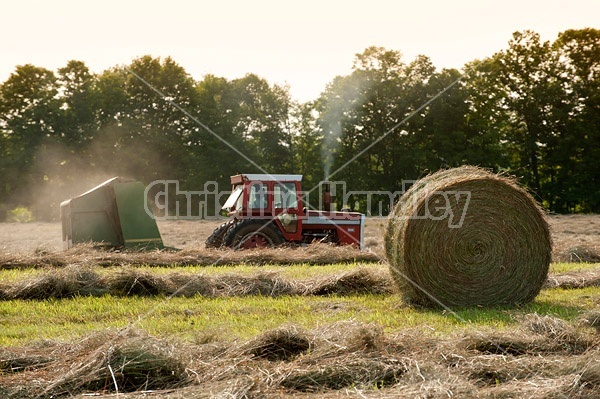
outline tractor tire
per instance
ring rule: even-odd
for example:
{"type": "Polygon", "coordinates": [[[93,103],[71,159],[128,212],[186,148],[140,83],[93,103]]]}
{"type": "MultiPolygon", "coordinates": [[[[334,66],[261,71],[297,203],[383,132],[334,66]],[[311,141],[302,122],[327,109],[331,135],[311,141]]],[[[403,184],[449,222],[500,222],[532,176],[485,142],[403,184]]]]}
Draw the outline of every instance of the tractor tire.
{"type": "Polygon", "coordinates": [[[237,222],[228,230],[223,239],[223,245],[236,250],[241,249],[263,248],[281,245],[286,240],[277,227],[270,223],[265,224],[264,220],[245,219],[237,222]]]}
{"type": "Polygon", "coordinates": [[[229,221],[224,223],[217,227],[212,233],[205,241],[205,248],[219,248],[223,246],[223,240],[225,235],[229,229],[234,224],[232,219],[229,221]]]}

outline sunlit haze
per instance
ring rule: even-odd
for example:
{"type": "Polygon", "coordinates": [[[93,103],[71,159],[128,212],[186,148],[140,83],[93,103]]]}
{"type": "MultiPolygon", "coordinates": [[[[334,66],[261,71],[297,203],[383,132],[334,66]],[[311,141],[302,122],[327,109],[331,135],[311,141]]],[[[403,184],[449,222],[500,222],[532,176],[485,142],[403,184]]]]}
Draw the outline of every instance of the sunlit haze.
{"type": "Polygon", "coordinates": [[[289,85],[292,96],[301,101],[313,100],[336,75],[344,75],[350,72],[355,54],[372,45],[400,51],[407,62],[419,54],[428,55],[437,68],[460,68],[467,62],[488,56],[506,47],[513,31],[529,29],[539,33],[544,40],[553,40],[565,29],[599,28],[600,2],[596,0],[577,0],[563,1],[541,0],[526,1],[520,0],[490,1],[472,0],[404,2],[400,1],[341,1],[307,0],[295,2],[268,0],[244,1],[138,1],[110,0],[86,2],[66,0],[44,1],[21,0],[2,5],[0,82],[4,82],[17,66],[29,63],[54,70],[63,66],[71,59],[84,61],[91,70],[98,73],[113,66],[131,63],[133,59],[147,54],[157,57],[170,56],[198,81],[207,73],[232,79],[252,72],[275,84],[289,85]]]}

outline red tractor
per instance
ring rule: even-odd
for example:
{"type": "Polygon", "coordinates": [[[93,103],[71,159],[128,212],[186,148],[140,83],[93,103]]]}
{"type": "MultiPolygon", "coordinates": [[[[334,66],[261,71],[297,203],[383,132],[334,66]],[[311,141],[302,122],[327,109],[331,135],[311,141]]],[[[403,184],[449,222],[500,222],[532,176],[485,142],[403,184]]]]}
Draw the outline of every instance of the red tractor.
{"type": "Polygon", "coordinates": [[[231,177],[232,192],[222,208],[232,219],[215,229],[206,242],[206,248],[225,247],[239,249],[276,246],[285,243],[301,243],[324,242],[345,245],[354,245],[362,249],[364,232],[364,215],[356,212],[331,210],[331,198],[328,182],[323,185],[322,201],[324,210],[311,210],[304,207],[301,186],[302,175],[240,174],[231,177]]]}

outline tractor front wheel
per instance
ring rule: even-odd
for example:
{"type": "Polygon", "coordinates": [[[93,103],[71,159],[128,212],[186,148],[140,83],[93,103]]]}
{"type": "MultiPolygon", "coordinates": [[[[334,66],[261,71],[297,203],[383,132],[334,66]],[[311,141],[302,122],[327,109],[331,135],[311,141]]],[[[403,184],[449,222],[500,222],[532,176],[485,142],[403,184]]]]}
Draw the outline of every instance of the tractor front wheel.
{"type": "Polygon", "coordinates": [[[223,244],[224,237],[229,229],[233,224],[233,220],[224,223],[217,227],[207,239],[205,242],[205,248],[220,248],[223,244]]]}
{"type": "Polygon", "coordinates": [[[285,240],[280,231],[270,223],[266,224],[262,221],[248,219],[242,220],[235,224],[232,228],[227,231],[223,240],[223,245],[235,249],[246,249],[272,247],[282,244],[285,240]]]}

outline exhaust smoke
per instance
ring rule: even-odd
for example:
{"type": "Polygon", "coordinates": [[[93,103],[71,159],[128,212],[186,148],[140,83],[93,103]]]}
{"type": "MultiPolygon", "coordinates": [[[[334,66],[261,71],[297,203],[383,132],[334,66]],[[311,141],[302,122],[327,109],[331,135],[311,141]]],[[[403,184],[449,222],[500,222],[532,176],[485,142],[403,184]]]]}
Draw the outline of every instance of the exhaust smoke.
{"type": "Polygon", "coordinates": [[[334,156],[341,142],[341,123],[339,120],[332,123],[325,131],[327,132],[323,140],[321,154],[323,162],[324,172],[324,181],[328,181],[331,173],[331,169],[333,165],[334,156]]]}
{"type": "MultiPolygon", "coordinates": [[[[322,129],[324,134],[321,149],[321,156],[323,163],[325,181],[329,180],[334,172],[332,169],[337,152],[342,142],[343,131],[348,128],[352,124],[351,120],[357,117],[355,110],[360,109],[365,101],[365,96],[371,83],[357,76],[351,75],[347,77],[338,77],[331,83],[326,95],[324,110],[320,116],[322,129]]],[[[352,128],[356,128],[355,124],[352,128]]]]}

